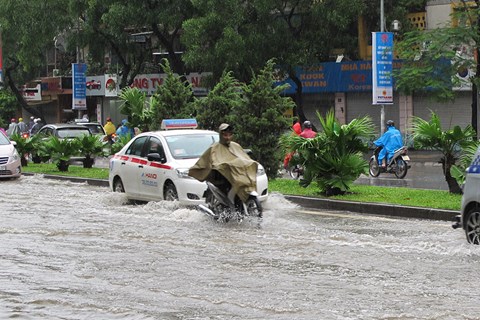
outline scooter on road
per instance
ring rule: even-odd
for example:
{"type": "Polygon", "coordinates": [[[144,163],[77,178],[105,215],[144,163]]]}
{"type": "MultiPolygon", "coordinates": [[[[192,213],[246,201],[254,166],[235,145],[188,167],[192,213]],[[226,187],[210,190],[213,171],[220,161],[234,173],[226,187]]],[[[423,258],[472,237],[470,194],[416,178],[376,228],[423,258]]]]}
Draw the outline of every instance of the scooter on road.
{"type": "Polygon", "coordinates": [[[251,192],[246,202],[241,201],[239,197],[233,191],[233,189],[223,190],[207,180],[207,189],[204,194],[206,205],[199,205],[200,210],[209,216],[220,222],[227,222],[231,220],[236,220],[240,222],[247,217],[253,217],[262,218],[263,210],[260,201],[259,201],[257,192],[251,192]]]}
{"type": "Polygon", "coordinates": [[[404,146],[396,150],[395,151],[393,156],[384,168],[378,162],[378,157],[379,153],[382,147],[380,146],[375,149],[373,154],[370,159],[369,164],[369,172],[372,177],[378,177],[382,173],[393,173],[399,179],[403,179],[406,175],[410,167],[411,167],[409,163],[410,159],[407,154],[408,150],[406,146],[404,146]]]}

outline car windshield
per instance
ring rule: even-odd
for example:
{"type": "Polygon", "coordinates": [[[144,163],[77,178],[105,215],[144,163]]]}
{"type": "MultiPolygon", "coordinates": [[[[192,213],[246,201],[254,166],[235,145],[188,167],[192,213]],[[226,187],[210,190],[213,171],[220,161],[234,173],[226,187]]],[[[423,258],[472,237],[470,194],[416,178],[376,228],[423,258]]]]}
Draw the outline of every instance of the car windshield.
{"type": "Polygon", "coordinates": [[[90,132],[95,135],[96,134],[105,134],[105,133],[102,126],[99,124],[87,124],[89,125],[85,125],[88,129],[89,127],[90,132]]]}
{"type": "Polygon", "coordinates": [[[57,129],[58,138],[70,138],[79,137],[83,135],[90,135],[90,130],[89,132],[88,128],[61,128],[57,129]]]}
{"type": "Polygon", "coordinates": [[[10,142],[8,138],[2,133],[0,131],[0,145],[6,145],[10,144],[10,142]]]}
{"type": "Polygon", "coordinates": [[[182,159],[199,158],[204,152],[210,146],[215,142],[219,140],[218,134],[198,134],[194,135],[188,134],[190,135],[167,136],[166,139],[169,148],[172,155],[175,159],[182,159]]]}

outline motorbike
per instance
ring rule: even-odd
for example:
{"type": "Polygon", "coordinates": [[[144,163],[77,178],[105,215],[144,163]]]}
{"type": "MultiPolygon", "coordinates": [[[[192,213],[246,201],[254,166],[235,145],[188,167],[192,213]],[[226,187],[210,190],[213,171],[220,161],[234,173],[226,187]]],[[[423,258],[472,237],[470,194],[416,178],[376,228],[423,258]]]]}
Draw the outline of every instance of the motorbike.
{"type": "Polygon", "coordinates": [[[303,177],[304,171],[303,166],[297,164],[297,165],[290,166],[286,169],[288,172],[290,177],[295,180],[299,179],[302,175],[303,177]]]}
{"type": "Polygon", "coordinates": [[[207,182],[207,189],[204,194],[206,205],[199,205],[199,209],[207,215],[220,222],[226,222],[233,220],[240,222],[247,217],[255,217],[262,218],[263,210],[260,201],[259,202],[257,192],[251,192],[246,202],[241,201],[239,197],[230,189],[221,188],[208,181],[207,182]]]}
{"type": "Polygon", "coordinates": [[[409,163],[410,159],[407,154],[408,150],[406,146],[404,146],[394,151],[394,154],[390,160],[384,168],[378,162],[378,157],[379,153],[382,147],[380,146],[375,149],[373,154],[370,159],[369,164],[369,172],[372,177],[378,177],[382,173],[393,173],[399,179],[403,179],[406,175],[410,167],[409,163]]]}

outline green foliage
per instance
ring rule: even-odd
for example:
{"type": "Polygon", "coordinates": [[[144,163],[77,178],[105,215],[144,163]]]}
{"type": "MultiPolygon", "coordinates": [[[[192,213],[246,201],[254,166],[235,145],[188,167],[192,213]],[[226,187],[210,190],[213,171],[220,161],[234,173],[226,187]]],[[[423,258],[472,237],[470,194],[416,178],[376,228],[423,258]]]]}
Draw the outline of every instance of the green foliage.
{"type": "Polygon", "coordinates": [[[465,178],[455,168],[452,176],[451,168],[455,165],[457,160],[464,151],[474,147],[476,143],[474,140],[475,132],[471,126],[467,125],[463,130],[458,126],[454,126],[453,129],[446,130],[442,130],[439,117],[433,112],[431,112],[431,120],[427,121],[419,117],[414,117],[412,126],[414,143],[416,148],[431,148],[442,152],[442,156],[441,161],[444,175],[449,187],[449,191],[453,193],[462,193],[461,189],[458,184],[465,178]],[[458,178],[457,182],[454,176],[458,178]]]}
{"type": "Polygon", "coordinates": [[[466,179],[466,170],[470,165],[476,152],[480,146],[480,141],[474,140],[471,144],[467,146],[462,149],[462,153],[456,165],[452,165],[451,172],[452,175],[457,181],[460,185],[464,184],[466,179]]]}
{"type": "Polygon", "coordinates": [[[232,110],[237,108],[241,105],[245,103],[242,96],[240,83],[233,77],[232,72],[224,72],[220,80],[205,98],[197,99],[194,104],[197,116],[197,120],[201,128],[211,130],[218,130],[218,126],[222,123],[231,123],[232,110]]]}
{"type": "Polygon", "coordinates": [[[445,158],[455,158],[457,153],[464,147],[467,147],[472,144],[475,133],[470,125],[468,125],[462,130],[458,125],[453,127],[453,129],[446,130],[442,130],[440,120],[437,114],[431,111],[431,117],[429,121],[427,121],[419,117],[414,117],[412,126],[414,143],[416,148],[432,148],[436,150],[441,151],[445,158]]]}
{"type": "Polygon", "coordinates": [[[28,164],[27,160],[27,156],[33,152],[37,148],[39,136],[37,135],[32,136],[27,138],[26,139],[21,137],[21,135],[16,134],[10,137],[11,140],[16,142],[16,143],[15,147],[22,158],[22,166],[27,166],[28,164]]]}
{"type": "MultiPolygon", "coordinates": [[[[58,168],[62,171],[62,165],[66,165],[72,156],[76,155],[80,147],[79,140],[75,139],[60,139],[55,136],[51,136],[46,140],[41,143],[43,151],[49,155],[52,161],[56,164],[58,168]]],[[[68,171],[68,164],[66,170],[64,171],[68,171]]]]}
{"type": "MultiPolygon", "coordinates": [[[[419,189],[399,187],[373,186],[353,184],[349,191],[342,195],[337,195],[329,197],[329,199],[360,202],[392,204],[397,205],[429,208],[433,208],[460,211],[461,195],[449,193],[448,191],[419,189]]],[[[269,181],[269,188],[270,192],[278,192],[284,194],[322,198],[321,189],[312,184],[305,188],[298,188],[298,181],[289,179],[277,179],[269,181]]]]}
{"type": "Polygon", "coordinates": [[[333,111],[329,111],[324,118],[317,111],[317,116],[321,124],[323,131],[319,132],[315,138],[307,139],[294,135],[285,135],[281,137],[280,142],[285,152],[296,150],[299,158],[298,162],[303,165],[305,171],[304,175],[304,179],[299,182],[301,186],[306,187],[315,181],[322,192],[328,195],[334,194],[339,192],[343,193],[349,189],[353,183],[362,173],[366,173],[368,168],[368,164],[363,157],[363,153],[368,150],[368,145],[363,141],[368,141],[374,134],[374,128],[372,120],[367,116],[361,118],[353,119],[350,123],[341,125],[335,118],[333,111]]]}
{"type": "Polygon", "coordinates": [[[117,136],[115,141],[116,142],[112,144],[111,147],[110,151],[112,155],[118,152],[131,140],[131,136],[128,134],[125,136],[117,136]]]}
{"type": "Polygon", "coordinates": [[[19,105],[15,97],[11,93],[4,89],[0,89],[0,127],[7,128],[10,123],[11,118],[15,117],[17,109],[19,105]]]}
{"type": "Polygon", "coordinates": [[[16,142],[16,148],[20,155],[21,154],[28,154],[35,150],[37,144],[38,136],[35,135],[27,138],[26,139],[17,134],[14,135],[10,137],[10,139],[16,142]]]}
{"type": "MultiPolygon", "coordinates": [[[[446,101],[455,99],[455,92],[452,87],[459,86],[463,80],[456,76],[459,70],[476,69],[477,62],[474,57],[473,50],[480,40],[477,22],[479,11],[471,7],[465,10],[454,10],[450,18],[461,22],[454,26],[451,22],[443,26],[429,30],[416,30],[404,33],[396,44],[396,50],[400,59],[404,60],[402,67],[393,72],[398,90],[410,95],[415,91],[426,91],[431,96],[440,101],[446,101]]],[[[480,85],[480,75],[469,78],[469,82],[480,85]]]]}
{"type": "Polygon", "coordinates": [[[258,75],[254,75],[250,84],[243,86],[243,94],[245,103],[241,104],[236,104],[232,110],[232,123],[236,128],[236,133],[235,140],[240,143],[243,147],[251,149],[253,153],[253,157],[263,165],[269,178],[273,178],[277,175],[280,163],[284,155],[278,152],[278,141],[281,134],[289,128],[290,124],[290,120],[283,115],[289,109],[293,108],[294,104],[290,98],[282,97],[279,93],[285,88],[281,87],[273,87],[274,76],[273,72],[274,66],[274,61],[269,61],[264,68],[258,75]]]}
{"type": "Polygon", "coordinates": [[[152,116],[150,109],[150,104],[147,100],[146,94],[137,88],[126,87],[120,93],[119,97],[123,102],[120,107],[120,112],[123,114],[128,116],[128,120],[129,124],[133,127],[137,127],[143,131],[148,131],[152,116]]]}
{"type": "Polygon", "coordinates": [[[164,59],[162,65],[164,72],[167,74],[163,84],[157,87],[157,90],[151,102],[151,109],[152,115],[151,130],[159,130],[162,119],[179,118],[191,118],[193,115],[193,92],[190,84],[186,80],[182,80],[179,76],[174,74],[167,60],[164,59]]]}
{"type": "Polygon", "coordinates": [[[78,142],[77,146],[79,147],[78,152],[82,155],[88,158],[92,158],[96,156],[104,156],[104,149],[107,143],[100,141],[101,137],[98,135],[84,135],[75,138],[78,142]]]}

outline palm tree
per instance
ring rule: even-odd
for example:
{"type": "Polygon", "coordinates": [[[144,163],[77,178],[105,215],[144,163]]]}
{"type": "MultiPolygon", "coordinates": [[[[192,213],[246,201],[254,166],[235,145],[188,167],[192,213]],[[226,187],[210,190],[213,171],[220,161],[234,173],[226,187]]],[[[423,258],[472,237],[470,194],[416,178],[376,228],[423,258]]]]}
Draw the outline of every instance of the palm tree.
{"type": "Polygon", "coordinates": [[[68,171],[69,161],[71,157],[78,153],[79,144],[78,140],[74,139],[60,139],[55,136],[50,136],[47,140],[42,143],[44,149],[48,152],[51,157],[52,161],[56,163],[57,168],[61,171],[68,171]]]}
{"type": "Polygon", "coordinates": [[[75,138],[78,142],[80,154],[84,156],[83,165],[84,168],[92,168],[95,156],[102,156],[105,154],[104,149],[107,143],[101,141],[101,135],[84,135],[75,138]]]}
{"type": "Polygon", "coordinates": [[[368,169],[368,162],[363,158],[363,153],[368,151],[367,141],[374,136],[374,125],[369,116],[353,120],[347,124],[341,125],[335,117],[333,111],[329,111],[324,118],[317,112],[317,116],[320,121],[323,131],[318,133],[316,137],[311,139],[307,139],[294,135],[286,135],[281,137],[281,144],[284,148],[286,152],[293,150],[297,151],[298,157],[297,161],[305,168],[304,177],[300,182],[300,185],[305,187],[309,185],[312,181],[316,181],[320,189],[327,195],[341,194],[348,190],[353,183],[362,173],[366,173],[368,169]]]}
{"type": "Polygon", "coordinates": [[[28,155],[32,153],[35,150],[37,142],[39,136],[36,135],[25,138],[18,134],[14,134],[10,139],[16,142],[15,148],[16,148],[18,152],[21,156],[21,165],[24,166],[28,166],[28,155]]]}
{"type": "Polygon", "coordinates": [[[431,112],[431,120],[427,121],[419,117],[414,117],[412,127],[414,144],[415,148],[431,148],[441,152],[442,156],[439,161],[442,165],[442,169],[449,188],[449,192],[459,194],[463,193],[456,179],[451,175],[451,169],[456,163],[463,151],[474,143],[475,132],[469,124],[462,130],[458,125],[448,130],[443,131],[441,127],[440,120],[436,113],[431,112]]]}
{"type": "Polygon", "coordinates": [[[150,102],[147,98],[145,93],[136,88],[125,87],[122,91],[119,96],[123,102],[119,109],[122,114],[128,115],[128,120],[129,124],[133,127],[139,127],[141,131],[149,131],[149,125],[151,121],[150,102]]]}

